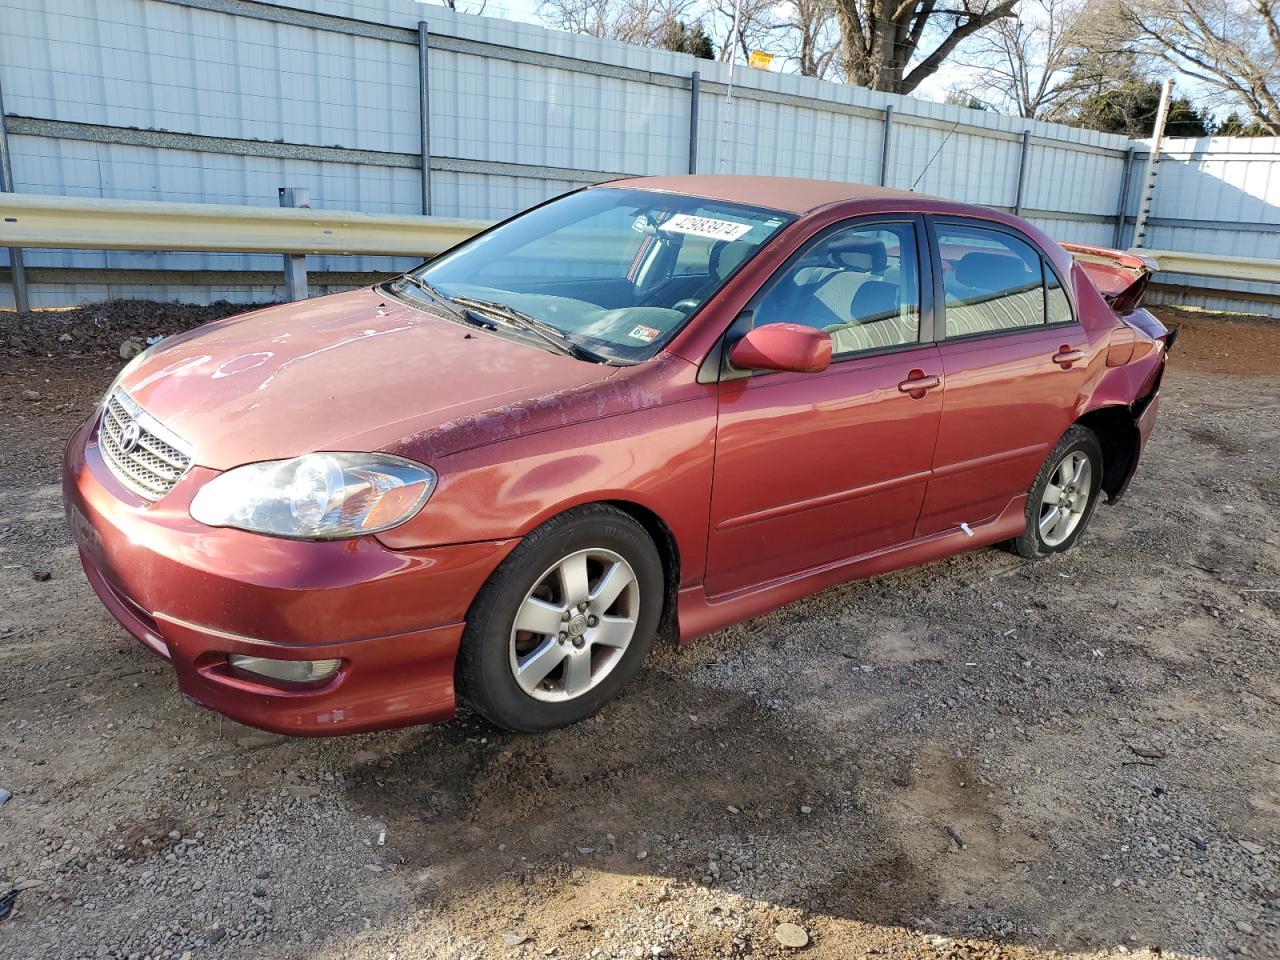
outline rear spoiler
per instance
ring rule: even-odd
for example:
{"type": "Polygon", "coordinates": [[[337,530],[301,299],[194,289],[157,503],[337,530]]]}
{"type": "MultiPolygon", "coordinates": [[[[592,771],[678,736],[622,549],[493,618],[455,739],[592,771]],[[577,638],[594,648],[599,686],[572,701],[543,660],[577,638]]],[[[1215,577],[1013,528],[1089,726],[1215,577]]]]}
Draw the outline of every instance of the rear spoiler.
{"type": "Polygon", "coordinates": [[[1153,274],[1158,268],[1157,262],[1152,258],[1136,253],[1062,242],[1063,249],[1067,250],[1080,265],[1100,293],[1118,315],[1128,314],[1139,306],[1153,274]]]}

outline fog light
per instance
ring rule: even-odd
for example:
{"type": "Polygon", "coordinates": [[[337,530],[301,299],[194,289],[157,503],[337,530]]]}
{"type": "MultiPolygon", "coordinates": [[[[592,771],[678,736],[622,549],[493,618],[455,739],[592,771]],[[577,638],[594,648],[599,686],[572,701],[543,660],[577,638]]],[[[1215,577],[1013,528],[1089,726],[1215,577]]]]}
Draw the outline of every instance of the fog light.
{"type": "Polygon", "coordinates": [[[283,660],[241,655],[229,655],[228,662],[232,668],[286,683],[311,684],[322,682],[332,677],[337,671],[341,663],[340,659],[306,660],[283,660]]]}

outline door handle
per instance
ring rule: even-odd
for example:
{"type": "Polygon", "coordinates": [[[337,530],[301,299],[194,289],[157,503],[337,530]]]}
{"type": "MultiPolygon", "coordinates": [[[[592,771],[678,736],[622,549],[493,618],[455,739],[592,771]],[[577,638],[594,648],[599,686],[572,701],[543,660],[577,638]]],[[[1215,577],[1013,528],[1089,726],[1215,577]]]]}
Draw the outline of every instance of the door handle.
{"type": "Polygon", "coordinates": [[[941,385],[941,377],[937,375],[926,375],[923,370],[911,370],[907,378],[898,384],[898,390],[903,393],[907,393],[914,399],[919,399],[925,396],[926,392],[941,385]]]}
{"type": "Polygon", "coordinates": [[[1059,351],[1052,358],[1053,362],[1058,364],[1064,369],[1070,369],[1073,363],[1077,362],[1085,358],[1082,350],[1071,348],[1069,344],[1060,345],[1059,351]]]}

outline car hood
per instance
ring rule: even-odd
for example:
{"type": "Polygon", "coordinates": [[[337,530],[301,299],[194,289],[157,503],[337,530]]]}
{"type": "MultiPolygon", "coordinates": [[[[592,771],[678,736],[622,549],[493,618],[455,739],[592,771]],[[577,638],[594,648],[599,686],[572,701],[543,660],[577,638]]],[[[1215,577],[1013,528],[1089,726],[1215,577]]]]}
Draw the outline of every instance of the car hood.
{"type": "MultiPolygon", "coordinates": [[[[162,341],[119,384],[152,416],[193,446],[198,465],[220,470],[250,462],[286,458],[318,450],[400,450],[406,437],[429,438],[439,426],[470,420],[507,405],[545,396],[560,396],[613,376],[619,369],[585,362],[467,327],[384,296],[375,289],[364,289],[308,301],[281,305],[216,322],[162,341]]],[[[428,445],[435,456],[502,438],[500,430],[483,435],[453,431],[453,450],[428,445]]]]}

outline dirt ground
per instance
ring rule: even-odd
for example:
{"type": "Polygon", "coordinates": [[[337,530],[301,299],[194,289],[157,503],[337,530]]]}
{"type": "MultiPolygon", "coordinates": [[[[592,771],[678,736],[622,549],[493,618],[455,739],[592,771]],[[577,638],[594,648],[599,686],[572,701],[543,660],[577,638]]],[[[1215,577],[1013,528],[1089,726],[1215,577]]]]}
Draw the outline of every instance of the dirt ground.
{"type": "Polygon", "coordinates": [[[548,736],[511,736],[468,717],[443,726],[335,740],[292,740],[236,726],[181,699],[166,666],[127,637],[92,596],[63,525],[58,480],[63,441],[113,377],[120,338],[170,331],[208,313],[119,305],[0,324],[0,786],[13,795],[0,809],[0,892],[21,888],[0,933],[0,958],[377,958],[811,958],[1280,957],[1280,326],[1186,314],[1154,441],[1127,499],[1098,511],[1088,534],[1071,554],[1032,565],[995,548],[835,589],[679,649],[657,650],[639,679],[597,719],[548,736]]]}

